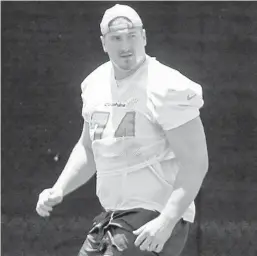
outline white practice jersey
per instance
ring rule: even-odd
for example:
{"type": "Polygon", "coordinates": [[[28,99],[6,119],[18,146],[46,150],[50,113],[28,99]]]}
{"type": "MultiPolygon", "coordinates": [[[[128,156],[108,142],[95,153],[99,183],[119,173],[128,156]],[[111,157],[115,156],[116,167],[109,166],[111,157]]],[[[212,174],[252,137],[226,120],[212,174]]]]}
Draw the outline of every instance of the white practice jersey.
{"type": "MultiPolygon", "coordinates": [[[[171,146],[165,137],[164,131],[178,127],[199,116],[199,109],[203,106],[202,91],[201,86],[190,80],[177,71],[162,64],[154,58],[147,56],[146,61],[134,74],[120,81],[115,81],[111,61],[103,64],[89,75],[82,83],[83,115],[85,121],[89,123],[93,151],[97,169],[97,195],[103,207],[107,210],[122,210],[141,207],[147,209],[161,211],[164,207],[173,190],[173,185],[179,170],[178,163],[171,146]]],[[[195,206],[193,202],[182,218],[193,223],[195,214],[195,206]]]]}

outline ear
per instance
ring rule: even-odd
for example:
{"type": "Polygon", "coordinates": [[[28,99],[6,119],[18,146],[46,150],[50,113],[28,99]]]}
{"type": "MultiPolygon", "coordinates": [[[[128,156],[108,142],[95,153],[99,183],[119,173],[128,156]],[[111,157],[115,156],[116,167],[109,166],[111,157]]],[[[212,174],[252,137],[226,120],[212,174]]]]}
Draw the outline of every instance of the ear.
{"type": "Polygon", "coordinates": [[[105,40],[104,36],[100,36],[100,37],[102,44],[103,49],[106,54],[107,51],[105,45],[105,40]]]}
{"type": "Polygon", "coordinates": [[[144,43],[144,47],[145,46],[147,45],[147,41],[146,32],[144,28],[142,31],[144,43]]]}

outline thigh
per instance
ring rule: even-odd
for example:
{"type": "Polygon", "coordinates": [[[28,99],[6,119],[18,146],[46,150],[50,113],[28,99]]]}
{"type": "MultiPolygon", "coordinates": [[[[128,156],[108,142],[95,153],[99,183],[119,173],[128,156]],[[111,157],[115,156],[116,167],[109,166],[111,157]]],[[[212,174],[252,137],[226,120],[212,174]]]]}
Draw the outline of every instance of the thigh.
{"type": "Polygon", "coordinates": [[[89,233],[78,255],[79,256],[154,256],[155,254],[151,252],[142,251],[134,245],[135,238],[136,238],[134,234],[126,229],[121,228],[117,227],[109,227],[102,239],[99,243],[96,243],[96,239],[89,233]]]}
{"type": "Polygon", "coordinates": [[[113,213],[103,213],[96,217],[92,228],[89,232],[85,241],[78,255],[79,256],[118,256],[122,255],[127,256],[140,256],[157,255],[153,253],[145,251],[145,252],[134,246],[134,242],[136,237],[133,233],[133,231],[145,224],[147,222],[158,216],[159,213],[152,211],[146,210],[139,208],[140,209],[135,209],[123,211],[116,211],[113,213]]]}
{"type": "Polygon", "coordinates": [[[83,244],[78,254],[78,256],[98,256],[103,255],[104,248],[105,244],[104,245],[105,233],[105,229],[104,229],[108,224],[110,220],[111,213],[106,212],[102,212],[102,213],[95,217],[93,221],[93,224],[87,235],[86,239],[83,244]]]}
{"type": "MultiPolygon", "coordinates": [[[[115,218],[111,217],[111,220],[107,218],[100,218],[100,222],[96,223],[89,232],[85,241],[78,255],[79,256],[154,256],[158,255],[156,252],[142,251],[137,247],[134,244],[136,237],[132,232],[147,222],[156,217],[159,213],[143,210],[122,212],[115,218]],[[103,223],[103,225],[99,225],[99,223],[103,223]]],[[[166,243],[162,251],[159,255],[162,256],[179,256],[181,253],[186,243],[189,230],[189,223],[181,220],[175,227],[170,238],[166,243]]]]}
{"type": "Polygon", "coordinates": [[[189,229],[189,223],[182,220],[181,219],[175,227],[171,236],[165,245],[161,253],[158,253],[146,251],[141,251],[138,246],[137,248],[134,244],[136,237],[132,232],[134,230],[129,230],[121,228],[112,228],[110,231],[112,235],[112,242],[108,246],[104,254],[102,255],[109,256],[158,256],[156,255],[163,256],[180,256],[185,246],[188,237],[189,229]]]}

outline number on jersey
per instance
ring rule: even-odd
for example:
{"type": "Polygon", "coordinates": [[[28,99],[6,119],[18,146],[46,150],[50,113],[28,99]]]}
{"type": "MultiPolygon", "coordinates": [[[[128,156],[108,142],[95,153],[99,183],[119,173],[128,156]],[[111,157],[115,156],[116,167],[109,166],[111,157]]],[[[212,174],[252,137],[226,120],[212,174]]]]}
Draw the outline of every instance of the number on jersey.
{"type": "MultiPolygon", "coordinates": [[[[123,117],[114,134],[114,137],[118,137],[135,136],[135,113],[134,111],[132,112],[127,112],[124,117],[123,117]]],[[[108,112],[94,112],[92,116],[92,120],[94,124],[95,129],[93,138],[95,139],[93,140],[101,139],[104,131],[109,120],[110,113],[108,112]]]]}
{"type": "Polygon", "coordinates": [[[134,136],[135,136],[135,112],[127,112],[123,118],[122,119],[116,131],[114,136],[117,137],[134,136]]]}
{"type": "Polygon", "coordinates": [[[110,113],[108,112],[96,112],[92,115],[92,119],[94,130],[94,137],[93,135],[94,140],[101,139],[102,137],[103,132],[106,127],[107,124],[109,119],[110,113]]]}

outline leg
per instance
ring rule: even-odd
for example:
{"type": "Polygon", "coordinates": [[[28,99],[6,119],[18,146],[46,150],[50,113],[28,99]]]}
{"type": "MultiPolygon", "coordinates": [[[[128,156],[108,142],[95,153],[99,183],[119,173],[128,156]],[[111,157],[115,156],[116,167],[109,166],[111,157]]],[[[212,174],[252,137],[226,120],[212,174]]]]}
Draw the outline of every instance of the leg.
{"type": "Polygon", "coordinates": [[[90,231],[89,231],[85,241],[82,246],[78,254],[78,256],[102,256],[105,249],[104,239],[105,237],[105,232],[104,227],[109,223],[111,214],[110,212],[103,212],[94,218],[92,227],[90,231]]]}
{"type": "Polygon", "coordinates": [[[185,246],[188,237],[189,227],[189,223],[182,220],[175,227],[171,237],[166,243],[164,247],[162,252],[158,254],[158,253],[146,251],[142,251],[137,247],[133,244],[136,238],[132,232],[132,230],[125,229],[116,227],[112,227],[108,230],[111,234],[111,243],[109,243],[106,250],[102,256],[158,256],[156,255],[163,256],[180,256],[185,246]]]}
{"type": "Polygon", "coordinates": [[[85,241],[78,255],[79,256],[118,256],[122,255],[129,256],[150,256],[157,255],[153,253],[145,251],[145,252],[134,246],[134,242],[136,238],[132,232],[152,219],[159,215],[157,212],[141,209],[135,209],[131,210],[123,211],[107,212],[103,213],[98,216],[94,219],[94,223],[92,228],[89,232],[85,241]]]}
{"type": "Polygon", "coordinates": [[[134,244],[136,237],[132,232],[152,219],[158,216],[159,213],[142,209],[136,209],[128,211],[119,211],[114,213],[105,213],[97,217],[97,221],[93,226],[88,235],[78,255],[79,256],[154,256],[158,255],[163,256],[179,256],[181,253],[186,243],[189,230],[189,223],[182,220],[176,225],[170,238],[165,245],[162,252],[158,254],[154,252],[142,251],[137,247],[134,244]]]}

